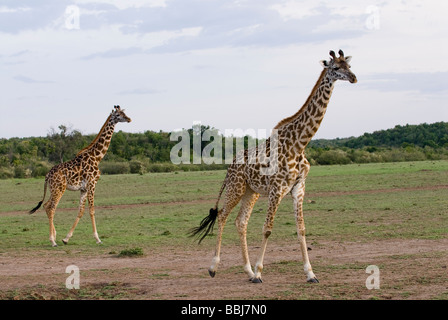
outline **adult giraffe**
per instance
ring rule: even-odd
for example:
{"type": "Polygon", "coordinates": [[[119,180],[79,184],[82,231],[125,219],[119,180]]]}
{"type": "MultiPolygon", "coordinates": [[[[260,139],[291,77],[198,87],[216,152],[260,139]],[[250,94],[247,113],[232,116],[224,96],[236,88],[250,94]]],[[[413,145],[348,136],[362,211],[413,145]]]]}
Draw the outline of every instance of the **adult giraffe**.
{"type": "MultiPolygon", "coordinates": [[[[277,152],[277,161],[278,165],[272,175],[262,174],[263,165],[259,163],[247,163],[250,156],[257,153],[257,149],[245,150],[243,154],[237,155],[228,169],[227,174],[220,191],[215,207],[211,209],[209,215],[202,220],[200,226],[191,230],[191,235],[200,237],[199,242],[213,229],[214,223],[218,218],[218,231],[215,255],[208,273],[214,278],[220,259],[220,251],[223,228],[232,209],[241,201],[241,207],[235,222],[240,238],[244,263],[244,269],[253,283],[260,283],[264,257],[268,238],[272,232],[274,217],[281,201],[286,194],[290,192],[293,199],[297,231],[306,275],[308,282],[318,282],[309,262],[305,237],[305,227],[302,208],[305,190],[305,181],[310,168],[310,164],[305,157],[305,148],[317,131],[323,119],[336,80],[346,80],[352,83],[357,83],[356,76],[351,72],[349,63],[352,57],[344,57],[344,53],[340,49],[338,58],[333,51],[329,51],[332,58],[328,61],[322,60],[321,64],[324,68],[310,95],[300,110],[293,115],[280,121],[275,128],[278,147],[277,152]],[[267,195],[269,201],[266,220],[263,227],[263,236],[260,254],[253,271],[249,259],[246,237],[247,225],[254,205],[261,194],[267,195]],[[218,210],[218,203],[225,187],[226,191],[225,203],[222,209],[218,210]],[[238,161],[244,157],[245,162],[238,161]]],[[[266,148],[268,155],[271,147],[267,143],[266,148]]],[[[269,144],[274,140],[271,135],[269,144]]]]}
{"type": "Polygon", "coordinates": [[[45,178],[44,193],[43,199],[29,213],[31,214],[37,211],[44,201],[48,183],[51,194],[50,198],[44,205],[49,220],[50,230],[50,241],[53,247],[57,246],[56,241],[56,232],[53,221],[56,208],[60,200],[66,189],[81,192],[78,215],[66,238],[62,240],[64,244],[67,244],[84,212],[86,199],[88,199],[90,213],[93,229],[93,233],[97,243],[101,243],[97,232],[95,220],[94,199],[95,186],[100,176],[100,171],[98,165],[105,155],[109,147],[115,126],[119,122],[131,122],[131,120],[119,106],[114,106],[114,109],[109,116],[98,134],[91,144],[79,152],[74,159],[54,166],[47,174],[45,178]]]}

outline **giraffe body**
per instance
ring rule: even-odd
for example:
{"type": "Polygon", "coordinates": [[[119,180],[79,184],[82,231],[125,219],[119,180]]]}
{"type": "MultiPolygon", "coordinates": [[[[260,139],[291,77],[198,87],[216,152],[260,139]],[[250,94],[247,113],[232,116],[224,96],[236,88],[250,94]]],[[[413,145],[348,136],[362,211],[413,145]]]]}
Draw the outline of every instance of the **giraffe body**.
{"type": "MultiPolygon", "coordinates": [[[[203,220],[200,226],[192,230],[192,235],[202,235],[200,241],[210,232],[216,219],[218,220],[218,227],[216,249],[209,272],[211,276],[215,276],[220,260],[220,253],[222,233],[228,217],[235,206],[241,201],[241,206],[235,222],[239,234],[245,271],[253,283],[262,283],[261,275],[268,238],[272,232],[275,214],[281,201],[288,193],[292,194],[297,232],[304,265],[304,269],[308,282],[319,282],[312,270],[308,255],[305,237],[305,227],[302,207],[305,191],[305,181],[311,166],[305,156],[305,148],[317,131],[323,119],[336,79],[347,80],[353,83],[357,82],[356,76],[349,70],[351,57],[344,57],[343,51],[339,51],[340,57],[336,57],[333,51],[329,52],[333,58],[329,61],[320,61],[324,68],[309,97],[301,109],[295,114],[279,122],[275,128],[277,144],[277,158],[276,169],[270,174],[262,174],[261,169],[264,164],[260,162],[251,163],[248,159],[259,151],[258,147],[239,152],[229,167],[217,201],[215,208],[211,209],[208,218],[203,220]],[[260,195],[268,196],[268,204],[267,215],[262,232],[263,236],[260,254],[253,270],[250,263],[247,246],[246,235],[247,225],[254,206],[260,195]],[[224,207],[218,211],[218,203],[224,189],[226,190],[224,207]]],[[[268,139],[266,146],[266,155],[269,156],[272,148],[273,136],[268,139]]]]}
{"type": "Polygon", "coordinates": [[[97,232],[95,220],[94,198],[95,188],[97,182],[100,176],[99,163],[105,155],[109,146],[114,131],[115,125],[119,122],[130,122],[131,120],[119,106],[115,106],[115,110],[110,114],[97,136],[90,145],[79,152],[74,159],[68,161],[54,166],[47,174],[45,178],[44,195],[42,200],[30,213],[37,211],[42,204],[45,198],[47,187],[48,185],[51,193],[50,198],[44,205],[49,220],[50,230],[50,241],[53,246],[57,246],[56,241],[56,232],[53,221],[56,208],[62,196],[67,189],[71,191],[80,191],[80,198],[78,215],[72,227],[66,237],[62,240],[64,244],[67,244],[73,233],[80,219],[84,213],[86,200],[88,200],[90,216],[92,221],[93,233],[97,243],[101,243],[97,232]]]}

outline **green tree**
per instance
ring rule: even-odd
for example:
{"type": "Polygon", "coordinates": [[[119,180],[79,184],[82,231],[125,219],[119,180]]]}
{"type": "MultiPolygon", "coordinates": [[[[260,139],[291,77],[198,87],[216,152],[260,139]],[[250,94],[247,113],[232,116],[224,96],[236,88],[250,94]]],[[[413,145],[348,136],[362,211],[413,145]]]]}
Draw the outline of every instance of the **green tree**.
{"type": "Polygon", "coordinates": [[[73,130],[64,125],[61,125],[57,128],[61,131],[57,132],[54,128],[51,128],[47,136],[49,143],[48,147],[49,149],[48,155],[49,161],[54,162],[59,162],[61,163],[70,159],[74,157],[81,148],[82,150],[83,138],[81,132],[77,130],[73,130]]]}

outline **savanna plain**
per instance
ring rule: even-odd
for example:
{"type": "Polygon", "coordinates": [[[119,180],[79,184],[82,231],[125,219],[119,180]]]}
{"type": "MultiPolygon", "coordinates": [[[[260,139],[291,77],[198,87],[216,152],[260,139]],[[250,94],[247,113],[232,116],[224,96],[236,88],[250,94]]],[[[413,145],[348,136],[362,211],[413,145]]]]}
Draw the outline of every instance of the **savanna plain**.
{"type": "MultiPolygon", "coordinates": [[[[42,199],[44,178],[0,180],[0,299],[93,299],[181,300],[216,299],[230,300],[357,299],[448,299],[448,161],[420,161],[414,162],[313,166],[306,182],[304,213],[311,266],[320,283],[307,284],[298,242],[291,197],[286,195],[279,208],[265,256],[262,284],[251,284],[243,270],[238,234],[233,223],[240,206],[234,209],[224,230],[220,267],[215,277],[211,278],[207,271],[214,253],[216,232],[205,238],[200,245],[188,236],[189,229],[196,227],[214,205],[226,171],[201,171],[115,175],[103,175],[97,185],[95,199],[97,229],[103,244],[97,245],[93,237],[88,207],[68,245],[61,243],[78,214],[79,192],[66,191],[56,211],[55,220],[58,248],[50,246],[48,221],[44,208],[29,216],[28,211],[42,199]],[[66,268],[73,265],[79,268],[79,289],[66,289],[66,268]],[[379,289],[368,289],[366,268],[372,265],[378,268],[379,289]]],[[[256,260],[259,252],[268,199],[261,196],[254,208],[248,229],[248,244],[252,265],[256,260]]]]}

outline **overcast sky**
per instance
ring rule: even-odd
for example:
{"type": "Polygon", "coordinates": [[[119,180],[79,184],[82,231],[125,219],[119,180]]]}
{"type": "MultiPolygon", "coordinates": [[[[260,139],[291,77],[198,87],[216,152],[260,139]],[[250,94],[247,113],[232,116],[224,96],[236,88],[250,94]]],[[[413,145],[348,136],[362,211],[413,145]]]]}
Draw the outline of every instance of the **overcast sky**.
{"type": "Polygon", "coordinates": [[[130,124],[119,123],[116,129],[127,132],[166,131],[190,127],[197,121],[222,130],[270,130],[282,119],[296,112],[304,103],[322,70],[318,60],[329,59],[328,50],[344,50],[346,56],[352,55],[352,70],[357,76],[359,83],[337,82],[324,120],[315,138],[330,138],[355,136],[400,125],[448,121],[448,32],[448,1],[384,1],[205,0],[24,0],[0,0],[0,138],[46,136],[50,129],[63,124],[87,134],[98,132],[114,105],[120,105],[133,120],[130,124]]]}

